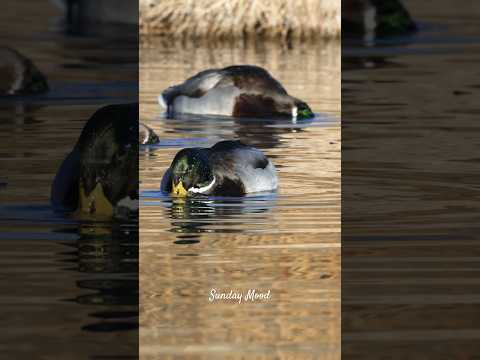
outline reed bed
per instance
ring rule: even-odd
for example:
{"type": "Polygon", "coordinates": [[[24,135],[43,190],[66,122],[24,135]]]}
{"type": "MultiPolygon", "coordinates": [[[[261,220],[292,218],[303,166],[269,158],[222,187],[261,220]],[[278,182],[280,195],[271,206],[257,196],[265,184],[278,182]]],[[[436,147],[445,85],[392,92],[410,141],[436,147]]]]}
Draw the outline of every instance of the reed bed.
{"type": "Polygon", "coordinates": [[[157,35],[175,38],[214,39],[222,40],[257,38],[267,38],[285,40],[296,39],[305,40],[310,39],[339,37],[341,29],[341,9],[340,0],[140,0],[140,34],[145,35],[157,35]]]}

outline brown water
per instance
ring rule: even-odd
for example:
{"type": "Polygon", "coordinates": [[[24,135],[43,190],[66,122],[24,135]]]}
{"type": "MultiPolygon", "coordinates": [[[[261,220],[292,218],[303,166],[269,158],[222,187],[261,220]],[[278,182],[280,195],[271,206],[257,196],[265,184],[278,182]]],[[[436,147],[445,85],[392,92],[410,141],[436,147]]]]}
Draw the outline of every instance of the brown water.
{"type": "Polygon", "coordinates": [[[2,2],[0,17],[0,44],[13,47],[32,59],[45,74],[52,90],[44,95],[0,99],[0,260],[2,264],[0,276],[3,333],[0,343],[1,358],[14,359],[82,359],[125,355],[136,355],[138,342],[136,329],[138,307],[137,282],[138,240],[135,226],[116,224],[88,224],[52,211],[49,202],[51,182],[62,160],[72,148],[87,120],[95,110],[104,105],[137,97],[136,38],[130,40],[121,32],[116,32],[122,39],[122,45],[111,46],[115,41],[110,37],[98,34],[67,36],[60,26],[60,13],[49,1],[27,0],[19,2],[6,0],[2,2]],[[128,56],[130,49],[136,50],[132,56],[128,56]]]}
{"type": "Polygon", "coordinates": [[[478,156],[480,149],[478,138],[478,105],[480,45],[479,3],[443,0],[434,2],[405,1],[406,5],[420,25],[420,32],[413,36],[378,43],[374,48],[345,42],[342,51],[342,84],[343,122],[342,181],[344,187],[342,213],[342,351],[347,359],[478,359],[480,334],[478,317],[480,306],[478,279],[480,259],[478,248],[479,221],[478,156]]]}
{"type": "Polygon", "coordinates": [[[282,49],[270,44],[243,46],[175,46],[153,41],[144,43],[141,49],[140,81],[141,119],[160,136],[160,144],[142,149],[140,155],[141,200],[140,225],[140,286],[141,290],[140,351],[142,359],[162,359],[181,358],[218,359],[249,358],[340,359],[340,45],[336,42],[282,49]],[[205,69],[245,63],[263,66],[279,79],[290,93],[308,102],[317,115],[315,119],[294,124],[289,121],[188,118],[180,119],[165,119],[156,98],[163,89],[205,69]],[[223,139],[238,139],[262,149],[278,167],[280,187],[277,193],[250,196],[245,198],[202,201],[176,202],[158,191],[162,175],[179,149],[196,146],[210,146],[223,139]],[[271,290],[271,300],[237,303],[233,300],[208,301],[211,288],[221,292],[236,291],[246,293],[248,289],[271,290]]]}

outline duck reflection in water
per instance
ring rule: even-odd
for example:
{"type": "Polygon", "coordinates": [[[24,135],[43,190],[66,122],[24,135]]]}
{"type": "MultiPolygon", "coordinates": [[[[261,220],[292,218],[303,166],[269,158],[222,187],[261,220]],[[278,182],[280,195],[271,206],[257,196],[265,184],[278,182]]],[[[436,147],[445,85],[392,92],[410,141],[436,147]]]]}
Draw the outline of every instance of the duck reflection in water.
{"type": "Polygon", "coordinates": [[[163,203],[167,208],[166,212],[171,221],[172,227],[169,231],[179,234],[179,240],[182,241],[187,235],[198,235],[202,233],[245,233],[245,224],[251,222],[253,231],[255,224],[269,221],[269,212],[276,204],[276,193],[272,192],[241,197],[191,197],[183,198],[177,197],[165,199],[163,203]],[[237,221],[240,226],[235,226],[237,221]]]}
{"type": "Polygon", "coordinates": [[[86,331],[105,332],[113,332],[121,330],[133,330],[138,328],[138,235],[138,230],[134,225],[128,226],[124,224],[95,222],[97,223],[81,223],[77,229],[62,229],[58,231],[63,233],[69,232],[78,232],[79,238],[75,243],[64,243],[73,250],[62,254],[68,257],[64,260],[74,266],[68,268],[85,275],[77,282],[77,287],[83,290],[74,298],[67,299],[79,304],[93,306],[87,323],[82,325],[82,329],[86,331]]]}

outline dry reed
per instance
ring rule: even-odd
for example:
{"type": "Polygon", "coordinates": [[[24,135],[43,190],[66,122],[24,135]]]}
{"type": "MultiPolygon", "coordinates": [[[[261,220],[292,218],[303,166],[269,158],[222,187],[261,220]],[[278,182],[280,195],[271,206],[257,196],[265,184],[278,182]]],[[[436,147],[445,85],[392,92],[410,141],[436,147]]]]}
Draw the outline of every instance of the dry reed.
{"type": "Polygon", "coordinates": [[[340,0],[140,0],[140,31],[142,35],[158,35],[176,38],[201,38],[226,40],[255,38],[259,37],[285,40],[294,39],[306,40],[321,37],[331,38],[340,36],[341,18],[340,0]]]}

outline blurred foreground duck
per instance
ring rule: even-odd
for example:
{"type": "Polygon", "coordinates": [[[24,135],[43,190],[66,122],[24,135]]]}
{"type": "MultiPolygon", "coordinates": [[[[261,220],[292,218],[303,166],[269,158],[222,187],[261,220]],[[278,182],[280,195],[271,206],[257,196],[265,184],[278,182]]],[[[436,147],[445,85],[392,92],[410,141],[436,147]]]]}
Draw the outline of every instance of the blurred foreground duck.
{"type": "Polygon", "coordinates": [[[417,28],[409,13],[399,0],[346,0],[342,2],[342,33],[349,37],[363,37],[367,41],[373,41],[374,39],[389,36],[394,36],[403,35],[414,32],[417,28]]]}
{"type": "Polygon", "coordinates": [[[211,69],[203,71],[188,79],[181,84],[167,88],[159,97],[159,103],[166,109],[169,116],[180,113],[245,117],[287,116],[297,118],[309,118],[314,116],[309,106],[304,102],[289,95],[282,85],[261,67],[248,65],[240,65],[227,67],[222,69],[211,69]]]}
{"type": "Polygon", "coordinates": [[[103,107],[93,114],[85,126],[72,152],[66,157],[57,173],[52,186],[51,199],[52,204],[57,210],[74,211],[102,218],[109,217],[132,217],[138,212],[138,104],[122,104],[103,107]]]}
{"type": "Polygon", "coordinates": [[[84,21],[108,23],[113,23],[138,24],[138,2],[131,0],[52,0],[58,7],[65,11],[67,22],[71,24],[84,21]]]}
{"type": "Polygon", "coordinates": [[[250,193],[275,190],[277,186],[277,180],[276,169],[272,162],[258,149],[246,145],[238,141],[222,141],[209,148],[190,148],[184,149],[177,153],[171,165],[162,178],[161,188],[163,192],[182,197],[197,195],[230,196],[241,196],[250,193]]]}
{"type": "Polygon", "coordinates": [[[48,85],[45,77],[38,69],[33,62],[12,48],[6,47],[0,47],[0,96],[5,95],[29,95],[43,93],[48,90],[48,85]]]}

